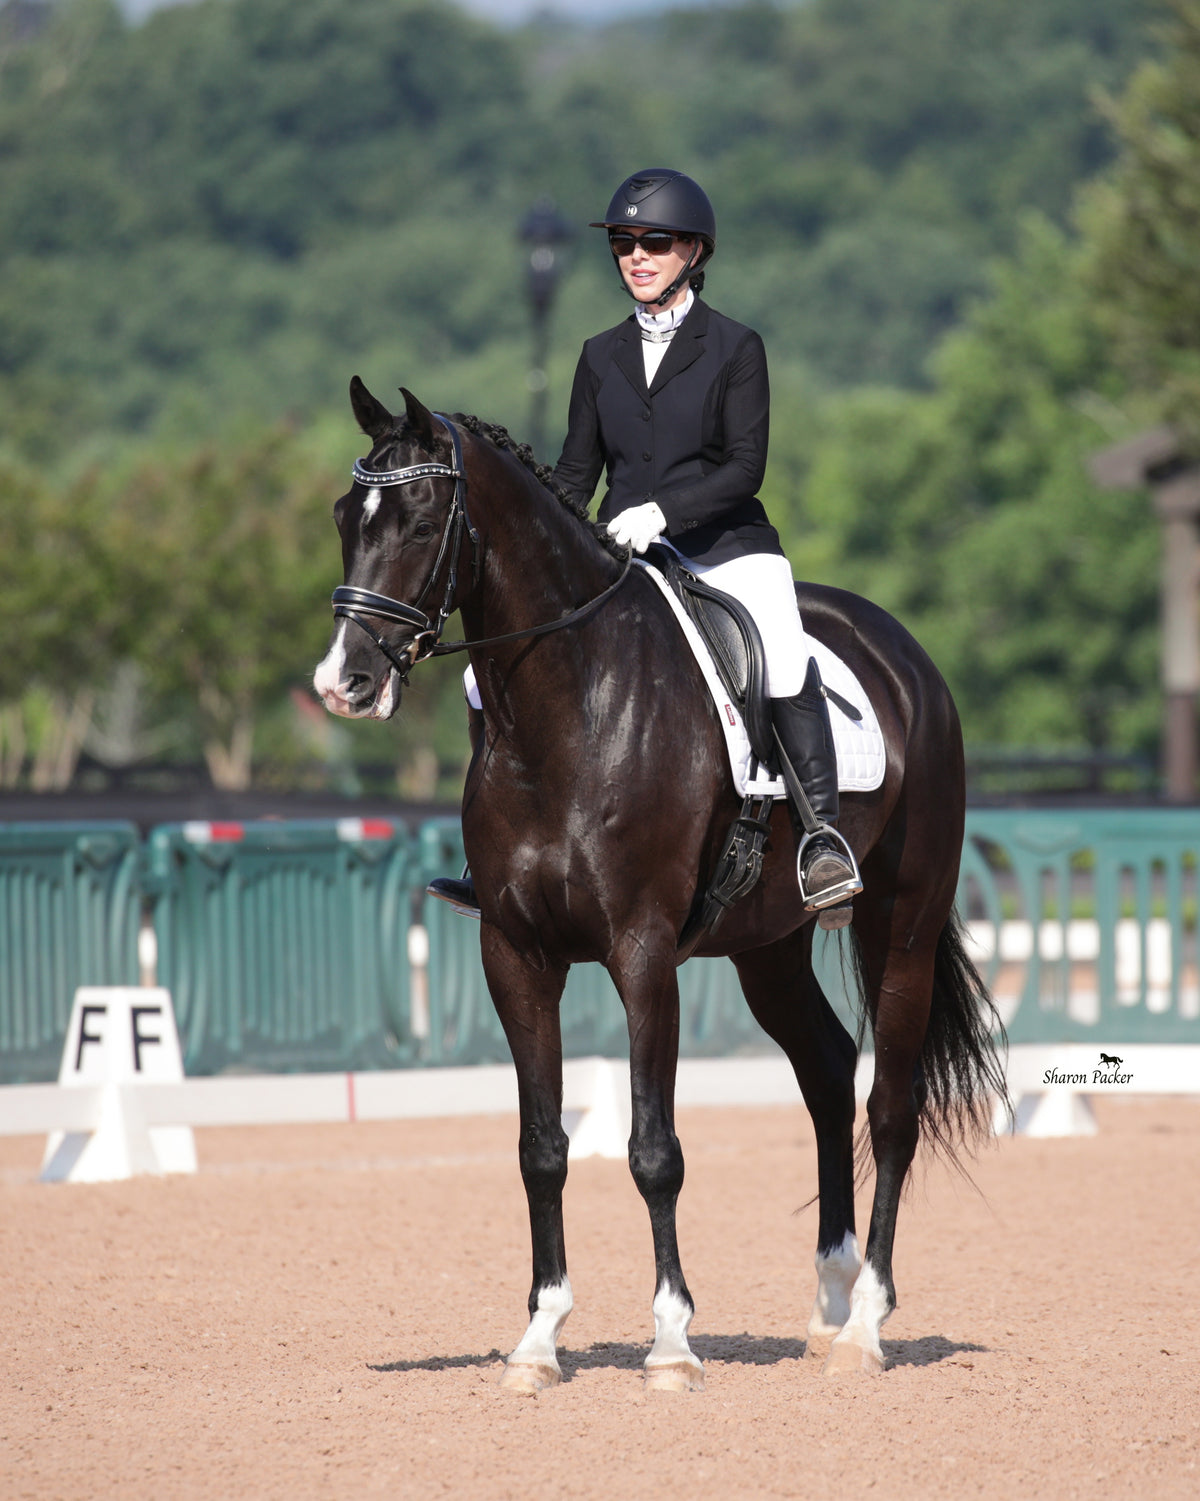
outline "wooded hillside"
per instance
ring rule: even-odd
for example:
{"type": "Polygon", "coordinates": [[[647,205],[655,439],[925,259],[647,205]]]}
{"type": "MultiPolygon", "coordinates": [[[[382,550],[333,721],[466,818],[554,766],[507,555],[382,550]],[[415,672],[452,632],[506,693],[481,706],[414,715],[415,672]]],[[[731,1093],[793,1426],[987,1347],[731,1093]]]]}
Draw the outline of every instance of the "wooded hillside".
{"type": "Polygon", "coordinates": [[[1144,44],[1142,0],[835,0],[676,11],[595,32],[557,25],[501,31],[440,0],[207,0],[167,8],[129,28],[111,0],[62,0],[35,41],[9,42],[0,57],[0,354],[10,442],[49,399],[70,400],[79,426],[140,432],[171,421],[216,431],[235,403],[254,397],[257,417],[310,411],[340,398],[352,366],[394,387],[401,378],[518,427],[525,413],[511,392],[528,359],[518,218],[539,195],[550,194],[582,232],[557,322],[559,362],[570,367],[582,336],[624,313],[596,234],[583,229],[629,170],[663,160],[702,177],[718,207],[721,245],[710,288],[722,308],[762,329],[775,363],[803,367],[817,384],[923,383],[932,346],[983,284],[987,259],[1014,249],[1019,212],[1033,206],[1062,222],[1076,184],[1108,161],[1113,143],[1089,93],[1120,85],[1144,44]]]}
{"type": "MultiPolygon", "coordinates": [[[[528,429],[529,322],[518,221],[545,194],[579,227],[554,315],[547,458],[555,457],[580,340],[627,313],[600,236],[584,227],[629,170],[665,162],[699,176],[717,205],[720,240],[706,295],[764,333],[775,391],[768,501],[799,573],[867,591],[919,634],[951,680],[974,742],[1152,750],[1156,732],[1154,534],[1142,497],[1097,497],[1083,470],[1089,451],[1129,431],[1145,409],[1109,348],[1072,216],[1080,185],[1111,169],[1119,139],[1098,104],[1163,44],[1147,28],[1150,0],[830,0],[678,10],[598,29],[548,21],[502,30],[439,0],[196,0],[129,27],[111,0],[10,1],[0,8],[0,508],[4,636],[14,644],[0,674],[0,782],[50,776],[85,742],[128,757],[206,747],[213,770],[244,781],[255,758],[330,756],[397,738],[372,726],[301,732],[289,700],[319,655],[339,560],[327,513],[359,444],[344,396],[354,371],[381,394],[409,384],[430,404],[528,429]],[[250,548],[259,548],[264,644],[250,691],[222,588],[250,548]],[[62,538],[81,561],[80,593],[35,589],[62,538]],[[67,620],[101,622],[77,663],[55,655],[67,620]],[[203,518],[240,518],[234,546],[203,518]],[[159,619],[150,651],[138,612],[159,619]]],[[[448,791],[464,751],[453,671],[432,673],[398,737],[405,765],[434,749],[448,791]]]]}

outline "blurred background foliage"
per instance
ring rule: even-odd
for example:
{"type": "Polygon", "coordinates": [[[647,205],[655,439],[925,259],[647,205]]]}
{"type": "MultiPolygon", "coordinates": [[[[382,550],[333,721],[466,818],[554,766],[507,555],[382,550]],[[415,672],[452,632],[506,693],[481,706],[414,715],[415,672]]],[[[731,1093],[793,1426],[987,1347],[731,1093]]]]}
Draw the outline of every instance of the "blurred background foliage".
{"type": "Polygon", "coordinates": [[[330,508],[361,445],[344,393],[355,371],[381,396],[403,383],[440,410],[469,410],[527,435],[530,332],[518,222],[543,194],[579,229],[553,315],[547,459],[556,455],[580,341],[628,312],[598,232],[583,228],[631,169],[674,164],[702,179],[718,209],[720,240],[706,296],[764,334],[773,372],[772,458],[764,496],[799,575],[858,589],[894,612],[928,647],[958,696],[969,744],[1153,754],[1158,734],[1156,530],[1144,495],[1097,491],[1087,478],[1088,454],[1164,415],[1200,433],[1200,7],[1191,0],[752,0],[589,26],[546,17],[504,29],[438,0],[195,0],[129,25],[111,0],[5,0],[0,18],[0,785],[60,786],[84,755],[107,765],[200,758],[218,786],[305,778],[317,764],[342,791],[356,790],[358,762],[394,759],[405,794],[456,796],[466,750],[456,667],[426,666],[393,727],[336,724],[315,711],[304,690],[328,630],[327,594],[341,573],[330,508]]]}

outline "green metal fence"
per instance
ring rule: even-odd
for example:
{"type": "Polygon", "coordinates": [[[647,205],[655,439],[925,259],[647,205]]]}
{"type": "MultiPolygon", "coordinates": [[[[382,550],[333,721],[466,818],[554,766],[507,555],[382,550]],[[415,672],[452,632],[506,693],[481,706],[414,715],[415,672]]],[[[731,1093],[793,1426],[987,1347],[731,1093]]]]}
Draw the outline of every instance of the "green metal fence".
{"type": "MultiPolygon", "coordinates": [[[[441,1065],[506,1060],[510,1054],[489,997],[479,953],[477,925],[456,915],[443,901],[425,898],[421,916],[429,935],[430,1037],[422,1060],[441,1065]]],[[[724,1056],[769,1051],[773,1046],[755,1023],[741,993],[733,966],[728,959],[692,959],[680,969],[680,1054],[686,1057],[724,1056]]],[[[575,965],[570,969],[561,1009],[563,1048],[565,1057],[628,1057],[628,1039],[624,1011],[610,977],[599,963],[575,965]]],[[[459,821],[446,819],[427,822],[420,831],[420,884],[437,875],[456,874],[465,859],[459,821]]],[[[846,1000],[837,936],[821,933],[816,946],[819,973],[827,993],[843,1018],[853,1018],[853,1006],[846,1000]]]]}
{"type": "Polygon", "coordinates": [[[136,879],[140,839],[134,825],[116,822],[75,825],[40,823],[0,823],[0,1084],[56,1079],[74,991],[80,985],[137,984],[138,901],[136,879]]]}
{"type": "Polygon", "coordinates": [[[1010,1017],[1008,1031],[1012,1043],[1200,1043],[1200,984],[1197,965],[1197,868],[1200,857],[1200,813],[1192,810],[1131,809],[1072,813],[973,810],[969,815],[960,876],[959,907],[969,917],[983,973],[1010,1017]]]}
{"type": "Polygon", "coordinates": [[[386,821],[341,821],[168,825],[155,829],[149,837],[143,887],[153,906],[158,982],[172,993],[187,1072],[205,1074],[234,1067],[248,1071],[311,1071],[389,1066],[413,1062],[405,946],[410,917],[410,841],[402,826],[386,821]]]}
{"type": "MultiPolygon", "coordinates": [[[[1197,947],[1200,811],[1159,809],[1079,812],[972,810],[968,815],[958,897],[981,971],[996,994],[1012,1043],[1200,1043],[1200,958],[1197,947]]],[[[426,901],[424,915],[431,937],[430,979],[442,1028],[429,1061],[471,1061],[507,1056],[490,1010],[473,930],[440,902],[426,901]]],[[[680,972],[681,1056],[722,1056],[770,1047],[750,1016],[729,960],[692,960],[680,972]]],[[[610,981],[598,964],[573,968],[562,1007],[566,1056],[626,1054],[623,1012],[610,981]]],[[[818,976],[836,1011],[853,1031],[858,1014],[837,934],[819,934],[814,949],[818,976]]],[[[425,827],[421,842],[421,879],[455,870],[464,856],[456,820],[425,827]]]]}
{"type": "MultiPolygon", "coordinates": [[[[154,831],[143,846],[129,823],[0,825],[0,1083],[55,1078],[73,992],[79,984],[136,984],[139,912],[150,912],[157,941],[157,981],[172,991],[188,1072],[307,1070],[460,1064],[506,1060],[509,1052],[484,983],[476,925],[423,895],[427,878],[457,871],[464,857],[458,820],[431,821],[412,839],[397,822],[346,821],[168,825],[154,831]],[[414,918],[428,933],[428,960],[410,964],[408,946],[414,918]]],[[[959,898],[981,969],[998,997],[1013,1042],[1200,1043],[1200,956],[1197,952],[1200,811],[1133,810],[1078,813],[973,810],[968,816],[959,898]]],[[[729,960],[692,960],[680,971],[682,1055],[726,1056],[770,1048],[749,1014],[729,960]]],[[[561,1011],[566,1056],[627,1054],[625,1016],[606,972],[594,963],[572,968],[561,1011]]],[[[818,976],[836,1008],[853,1027],[836,934],[818,936],[818,976]]]]}

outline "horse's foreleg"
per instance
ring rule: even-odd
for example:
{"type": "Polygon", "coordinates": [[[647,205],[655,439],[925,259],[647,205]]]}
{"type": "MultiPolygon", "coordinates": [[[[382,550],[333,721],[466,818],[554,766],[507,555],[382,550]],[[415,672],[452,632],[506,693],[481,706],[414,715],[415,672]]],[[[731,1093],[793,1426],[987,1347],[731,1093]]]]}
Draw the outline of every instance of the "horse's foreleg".
{"type": "Polygon", "coordinates": [[[643,1365],[647,1389],[669,1391],[704,1390],[703,1365],[690,1349],[687,1335],[695,1307],[681,1269],[676,1228],[676,1207],[684,1176],[683,1154],[674,1127],[674,1085],[678,1053],[679,997],[673,950],[674,934],[668,934],[659,958],[653,955],[648,944],[641,944],[623,967],[612,966],[610,971],[627,1010],[630,1038],[632,1128],[629,1146],[630,1170],[649,1211],[655,1258],[656,1288],[652,1306],[655,1325],[655,1341],[643,1365]]]}
{"type": "Polygon", "coordinates": [[[819,1211],[816,1262],[818,1289],[806,1333],[805,1359],[826,1359],[833,1340],[850,1317],[851,1293],[862,1264],[855,1232],[853,1152],[855,1044],[829,1004],[811,970],[813,926],[808,925],[778,942],[734,957],[742,987],[756,1020],[784,1051],[793,1068],[816,1132],[819,1211]]]}
{"type": "Polygon", "coordinates": [[[862,1266],[851,1293],[849,1318],[832,1343],[824,1374],[883,1371],[885,1365],[880,1338],[881,1327],[896,1306],[892,1261],[898,1210],[905,1180],[916,1151],[925,1087],[919,1064],[932,996],[934,943],[902,925],[903,903],[899,902],[889,914],[874,914],[859,898],[854,922],[862,942],[868,984],[875,994],[875,1075],[867,1106],[876,1178],[869,1232],[862,1266]]]}
{"type": "Polygon", "coordinates": [[[568,1138],[562,1128],[562,1059],[559,1006],[567,970],[534,967],[518,954],[498,930],[484,923],[481,936],[485,975],[514,1058],[518,1085],[520,1117],[519,1162],[528,1203],[532,1248],[532,1283],[528,1306],[530,1321],[524,1335],[508,1359],[500,1383],[503,1388],[522,1393],[535,1392],[561,1381],[556,1344],[573,1304],[567,1273],[561,1197],[567,1174],[568,1138]]]}

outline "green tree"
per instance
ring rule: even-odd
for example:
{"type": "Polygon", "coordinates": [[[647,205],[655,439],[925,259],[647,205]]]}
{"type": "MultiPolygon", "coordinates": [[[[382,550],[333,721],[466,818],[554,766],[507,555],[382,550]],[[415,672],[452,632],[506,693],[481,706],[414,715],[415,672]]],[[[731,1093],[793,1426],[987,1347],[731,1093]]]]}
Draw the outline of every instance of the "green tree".
{"type": "MultiPolygon", "coordinates": [[[[1111,142],[1087,100],[1092,86],[1119,87],[1144,47],[1139,0],[839,0],[682,9],[596,29],[544,22],[506,32],[439,0],[194,0],[129,26],[112,0],[60,0],[42,34],[0,48],[0,395],[34,380],[67,388],[79,432],[223,434],[239,404],[270,391],[268,418],[329,408],[355,367],[393,384],[439,382],[439,403],[522,424],[528,331],[514,227],[534,196],[551,192],[574,223],[585,225],[632,166],[665,159],[701,175],[717,203],[722,231],[710,282],[717,305],[763,330],[779,362],[808,365],[823,384],[926,383],[928,353],[981,283],[986,258],[1011,251],[1017,211],[1028,204],[1065,219],[1075,183],[1107,160],[1111,142]]],[[[559,305],[556,340],[568,369],[583,338],[622,313],[597,235],[589,236],[559,305]]],[[[0,441],[28,443],[25,417],[0,400],[0,441]]]]}
{"type": "Polygon", "coordinates": [[[1162,56],[1142,64],[1119,99],[1109,102],[1108,112],[1121,142],[1120,156],[1112,171],[1089,189],[1084,198],[1083,225],[1096,250],[1093,277],[1123,364],[1161,416],[1167,417],[1200,446],[1200,3],[1196,0],[1165,0],[1171,23],[1161,29],[1162,56]]]}
{"type": "MultiPolygon", "coordinates": [[[[720,249],[709,278],[713,301],[767,338],[775,389],[769,493],[799,571],[857,588],[891,607],[922,637],[953,682],[973,741],[1141,746],[1153,735],[1153,536],[1140,498],[1094,492],[1083,477],[1089,451],[1129,430],[1133,409],[1087,304],[1086,259],[1053,225],[1068,223],[1074,187],[1112,158],[1105,124],[1087,102],[1096,85],[1118,91],[1149,46],[1140,28],[1148,0],[810,0],[675,11],[592,29],[544,19],[504,33],[440,0],[197,0],[130,27],[110,0],[63,0],[33,38],[0,26],[0,513],[13,538],[3,625],[28,661],[3,668],[27,733],[66,720],[136,652],[160,722],[185,721],[217,776],[243,782],[264,747],[273,758],[292,732],[287,688],[302,688],[321,650],[338,568],[328,515],[356,439],[345,410],[345,382],[356,369],[378,388],[405,383],[441,410],[474,410],[521,433],[526,412],[527,312],[520,292],[519,214],[541,191],[581,225],[603,204],[617,179],[652,158],[701,175],[719,207],[720,249]],[[43,555],[74,570],[36,583],[43,555]],[[297,426],[260,435],[283,413],[297,426]]],[[[560,428],[580,340],[628,310],[595,232],[578,249],[557,313],[551,409],[560,428]]],[[[340,727],[364,760],[436,742],[443,773],[461,754],[461,706],[456,671],[430,667],[400,721],[398,742],[372,726],[340,727]]],[[[1141,307],[1114,298],[1146,380],[1187,391],[1192,376],[1193,332],[1172,343],[1141,307]]],[[[1145,138],[1185,178],[1190,145],[1185,47],[1141,78],[1176,78],[1178,121],[1148,83],[1145,138]]],[[[1195,252],[1185,189],[1159,172],[1178,211],[1150,309],[1170,331],[1172,298],[1189,295],[1195,252]]],[[[1110,185],[1096,212],[1111,229],[1125,200],[1110,185]]],[[[1135,170],[1128,144],[1112,183],[1135,170]]]]}
{"type": "Polygon", "coordinates": [[[1017,258],[992,268],[990,295],[973,306],[962,328],[945,339],[934,360],[935,388],[930,394],[869,389],[829,399],[785,537],[802,574],[855,589],[895,612],[928,649],[955,691],[969,741],[1004,745],[1147,749],[1156,737],[1157,532],[1144,495],[1097,490],[1087,478],[1088,455],[1130,428],[1121,378],[1113,369],[1083,274],[1088,252],[1042,218],[1026,219],[1017,258]]]}
{"type": "Polygon", "coordinates": [[[295,685],[307,685],[328,633],[329,619],[323,608],[338,573],[337,549],[329,517],[339,487],[329,471],[305,465],[295,433],[279,428],[232,451],[204,449],[184,462],[147,461],[126,484],[107,527],[106,543],[128,577],[141,627],[136,652],[154,691],[166,702],[187,699],[214,784],[237,789],[251,784],[256,723],[264,711],[295,685]]]}
{"type": "Polygon", "coordinates": [[[69,483],[50,484],[37,468],[17,462],[0,460],[0,638],[5,644],[0,663],[0,780],[10,785],[21,779],[28,757],[32,784],[39,789],[69,783],[88,729],[97,694],[118,661],[131,650],[140,626],[140,611],[112,566],[118,562],[103,544],[104,510],[95,473],[85,473],[69,483]]]}

